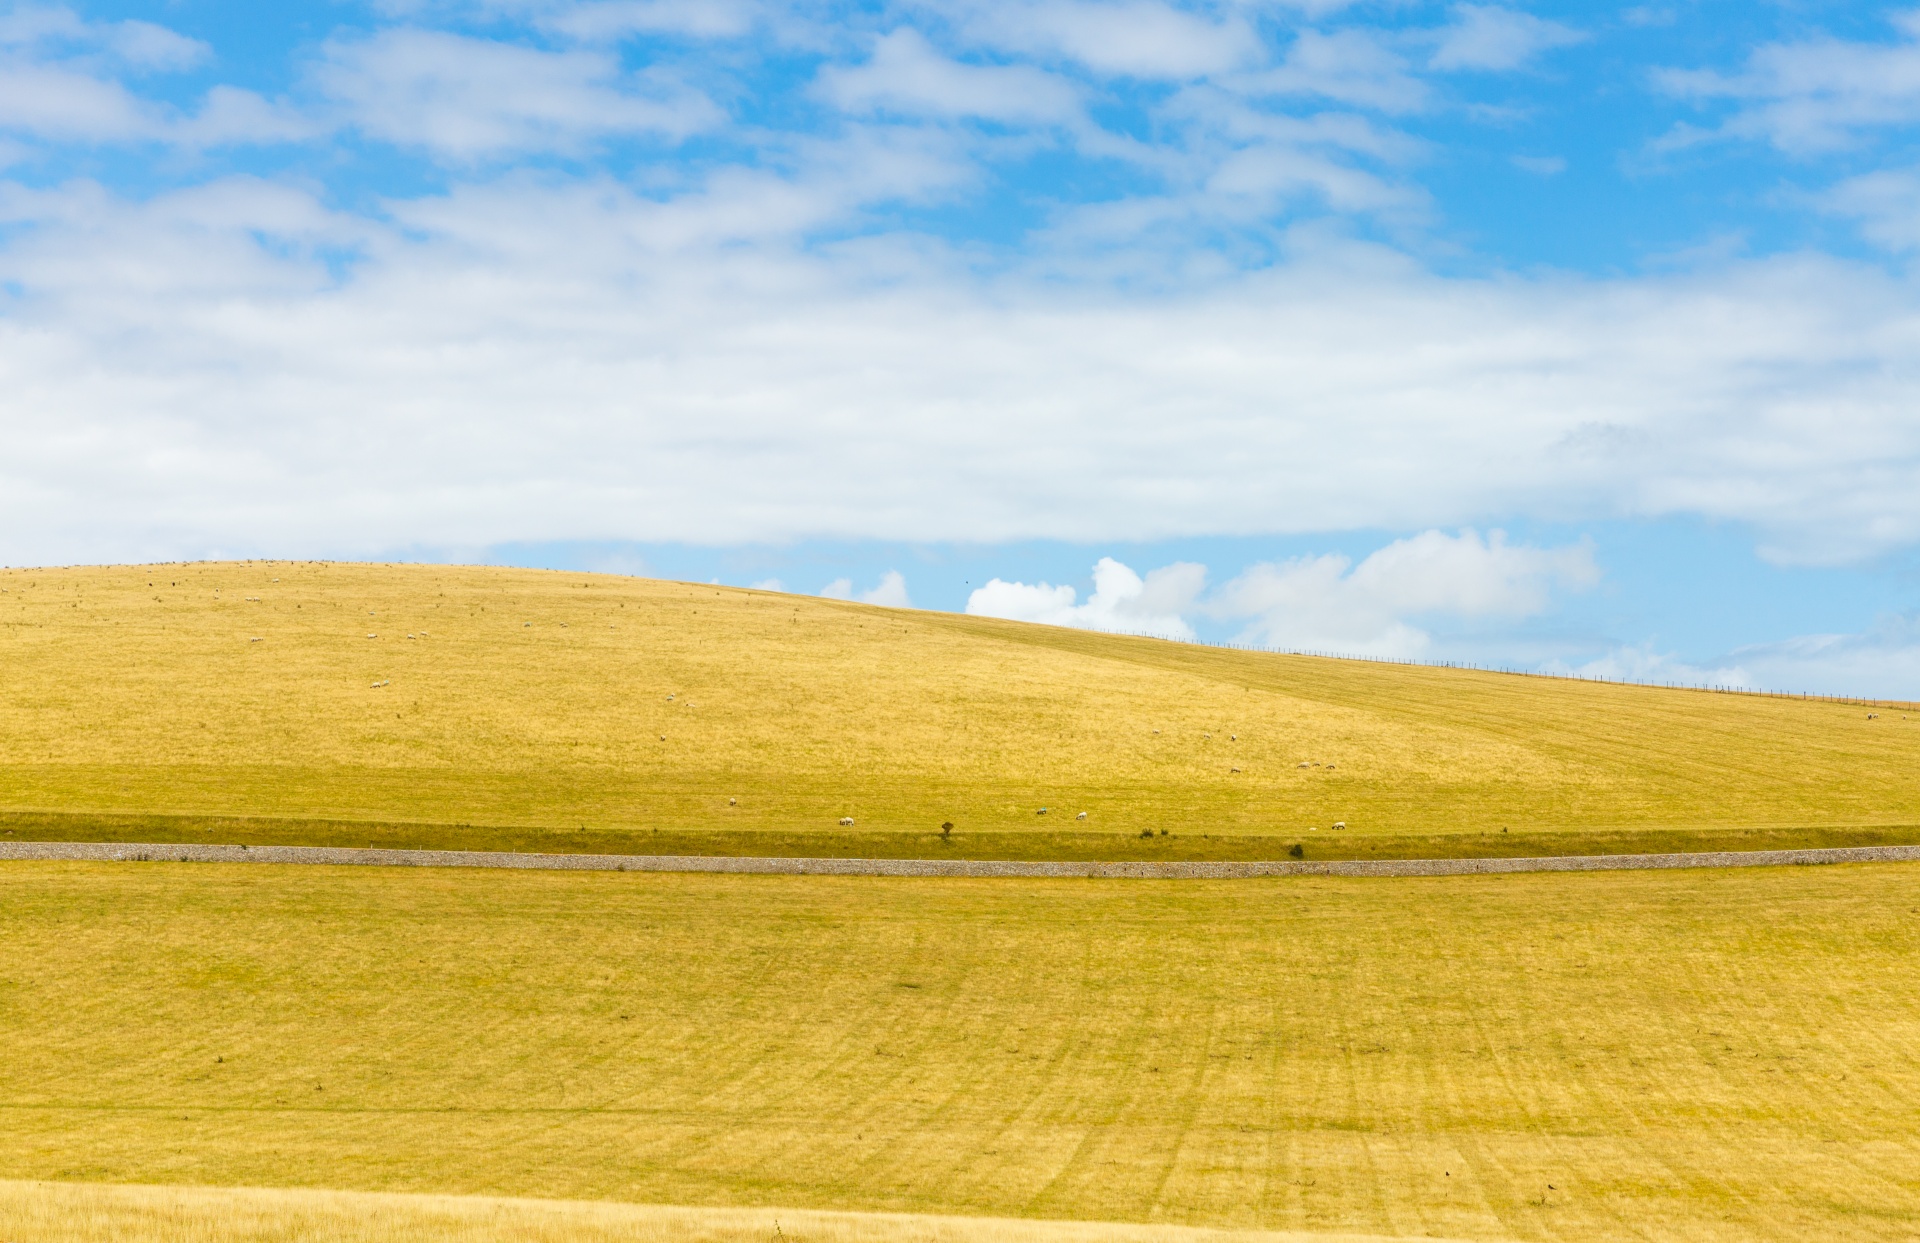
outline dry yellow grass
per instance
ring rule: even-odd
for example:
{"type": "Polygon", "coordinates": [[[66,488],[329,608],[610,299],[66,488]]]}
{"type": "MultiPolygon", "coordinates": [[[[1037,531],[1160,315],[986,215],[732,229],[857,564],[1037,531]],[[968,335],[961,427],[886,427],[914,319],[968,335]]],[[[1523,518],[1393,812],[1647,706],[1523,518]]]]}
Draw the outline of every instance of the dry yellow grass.
{"type": "Polygon", "coordinates": [[[875,1211],[1491,1239],[1886,1240],[1920,1233],[1920,870],[1910,865],[1371,881],[1303,878],[1238,882],[990,881],[437,871],[231,865],[14,863],[0,866],[0,1177],[84,1182],[333,1188],[728,1207],[875,1211]]]}
{"type": "Polygon", "coordinates": [[[0,1182],[0,1237],[11,1243],[75,1243],[82,1240],[112,1240],[116,1243],[502,1243],[875,1243],[1391,1243],[1380,1236],[1227,1231],[1117,1223],[1042,1222],[926,1215],[841,1213],[771,1209],[696,1209],[587,1202],[294,1190],[81,1185],[39,1182],[0,1182]]]}
{"type": "Polygon", "coordinates": [[[1273,854],[1275,837],[1308,842],[1310,855],[1809,844],[1905,839],[1920,819],[1920,715],[1845,706],[1247,653],[749,591],[617,577],[480,568],[248,563],[0,572],[0,811],[90,814],[76,823],[45,815],[7,822],[17,836],[205,836],[208,826],[102,819],[163,813],[264,818],[211,832],[240,840],[524,847],[1054,855],[1273,854]],[[346,829],[298,820],[390,825],[346,829]]]}

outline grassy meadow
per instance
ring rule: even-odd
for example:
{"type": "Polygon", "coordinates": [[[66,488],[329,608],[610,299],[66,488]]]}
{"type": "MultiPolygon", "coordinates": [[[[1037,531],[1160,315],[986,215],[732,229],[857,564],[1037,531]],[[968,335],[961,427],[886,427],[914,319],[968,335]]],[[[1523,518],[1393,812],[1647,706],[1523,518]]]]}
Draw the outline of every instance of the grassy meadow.
{"type": "MultiPolygon", "coordinates": [[[[15,863],[0,867],[0,1041],[0,1179],[91,1184],[314,1188],[779,1210],[851,1211],[1481,1239],[1883,1240],[1920,1232],[1920,872],[1906,865],[1376,881],[1300,878],[1237,882],[987,881],[434,871],[232,865],[15,863]]],[[[0,1239],[47,1238],[63,1212],[139,1214],[104,1191],[41,1192],[0,1190],[0,1239]]],[[[199,1237],[129,1227],[113,1239],[199,1237]]]]}
{"type": "Polygon", "coordinates": [[[1920,712],[1669,690],[1242,652],[754,591],[608,576],[482,568],[250,562],[0,572],[0,837],[661,852],[1141,858],[1268,857],[1298,841],[1310,857],[1525,854],[1912,842],[1920,816],[1920,712]]]}
{"type": "Polygon", "coordinates": [[[7,1224],[9,1243],[69,1243],[76,1239],[112,1239],[119,1243],[498,1243],[836,1243],[1385,1243],[1375,1236],[1213,1230],[1123,1223],[1044,1222],[930,1215],[841,1213],[774,1209],[700,1209],[593,1202],[266,1189],[188,1188],[0,1181],[0,1223],[7,1224]]]}

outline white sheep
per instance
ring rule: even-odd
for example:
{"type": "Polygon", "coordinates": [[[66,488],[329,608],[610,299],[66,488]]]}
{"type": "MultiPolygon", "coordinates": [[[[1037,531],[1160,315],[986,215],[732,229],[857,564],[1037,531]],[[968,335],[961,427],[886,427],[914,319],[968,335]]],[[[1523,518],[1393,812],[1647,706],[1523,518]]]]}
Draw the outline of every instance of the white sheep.
{"type": "Polygon", "coordinates": [[[840,826],[845,827],[852,827],[855,822],[853,817],[849,816],[843,816],[839,821],[840,826]]]}

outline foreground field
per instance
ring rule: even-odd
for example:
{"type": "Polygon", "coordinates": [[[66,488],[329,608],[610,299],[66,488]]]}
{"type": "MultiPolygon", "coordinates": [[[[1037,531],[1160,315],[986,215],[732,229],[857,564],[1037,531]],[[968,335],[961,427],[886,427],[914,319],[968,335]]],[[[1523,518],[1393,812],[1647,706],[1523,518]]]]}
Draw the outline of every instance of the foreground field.
{"type": "Polygon", "coordinates": [[[1373,1236],[1225,1231],[1135,1224],[1043,1222],[920,1215],[830,1213],[773,1209],[693,1209],[583,1202],[256,1189],[170,1188],[0,1182],[0,1229],[11,1243],[71,1243],[79,1239],[111,1239],[118,1243],[528,1243],[879,1243],[1389,1243],[1373,1236]]]}
{"type": "Polygon", "coordinates": [[[33,837],[616,851],[1138,858],[1272,857],[1299,842],[1310,857],[1560,853],[1908,842],[1920,820],[1920,715],[1858,707],[1226,651],[981,619],[620,577],[472,568],[253,563],[0,572],[0,834],[33,837]]]}
{"type": "Polygon", "coordinates": [[[1885,1239],[1920,1231],[1920,872],[1905,864],[1748,871],[1470,877],[1415,881],[1019,882],[17,863],[0,866],[0,916],[9,949],[0,976],[0,1177],[88,1182],[275,1186],[1104,1221],[1490,1239],[1885,1239]]]}

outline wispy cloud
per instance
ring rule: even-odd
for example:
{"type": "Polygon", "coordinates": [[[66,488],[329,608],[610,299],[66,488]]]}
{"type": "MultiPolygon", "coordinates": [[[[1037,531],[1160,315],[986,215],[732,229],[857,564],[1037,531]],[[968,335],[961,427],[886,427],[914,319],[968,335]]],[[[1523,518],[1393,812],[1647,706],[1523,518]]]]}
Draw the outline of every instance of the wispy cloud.
{"type": "Polygon", "coordinates": [[[703,94],[673,82],[625,74],[613,56],[589,51],[551,52],[431,30],[397,29],[362,38],[330,41],[312,72],[316,84],[342,110],[343,119],[369,136],[464,161],[531,151],[577,152],[596,141],[615,135],[652,134],[674,140],[715,124],[722,114],[703,94]]]}
{"type": "Polygon", "coordinates": [[[1428,63],[1432,68],[1449,71],[1471,70],[1504,71],[1518,68],[1545,52],[1584,41],[1586,34],[1571,27],[1504,6],[1484,4],[1459,4],[1454,7],[1454,21],[1441,31],[1428,63]]]}
{"type": "Polygon", "coordinates": [[[1707,103],[1727,102],[1734,112],[1719,131],[1678,129],[1665,140],[1670,147],[1718,136],[1759,139],[1791,153],[1811,154],[1851,145],[1871,131],[1920,122],[1920,15],[1902,14],[1893,18],[1894,42],[1849,41],[1824,35],[1798,41],[1768,44],[1753,50],[1742,69],[1731,73],[1700,69],[1666,69],[1655,74],[1656,83],[1674,95],[1707,103]]]}

